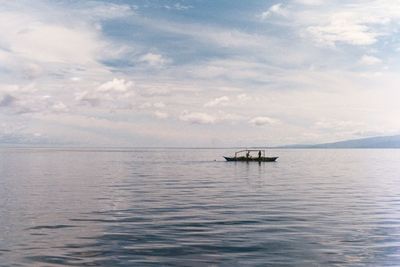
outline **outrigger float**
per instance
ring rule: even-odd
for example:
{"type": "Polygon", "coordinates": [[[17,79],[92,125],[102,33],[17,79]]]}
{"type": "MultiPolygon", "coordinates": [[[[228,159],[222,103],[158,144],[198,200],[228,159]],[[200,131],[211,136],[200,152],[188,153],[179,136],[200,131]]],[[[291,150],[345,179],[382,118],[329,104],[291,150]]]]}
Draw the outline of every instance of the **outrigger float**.
{"type": "Polygon", "coordinates": [[[248,161],[263,162],[274,162],[279,158],[277,157],[266,157],[265,154],[265,150],[253,150],[245,149],[247,150],[242,150],[235,152],[235,156],[233,157],[224,157],[227,161],[243,161],[250,162],[248,161]],[[257,153],[255,157],[250,154],[254,154],[254,153],[257,153]]]}

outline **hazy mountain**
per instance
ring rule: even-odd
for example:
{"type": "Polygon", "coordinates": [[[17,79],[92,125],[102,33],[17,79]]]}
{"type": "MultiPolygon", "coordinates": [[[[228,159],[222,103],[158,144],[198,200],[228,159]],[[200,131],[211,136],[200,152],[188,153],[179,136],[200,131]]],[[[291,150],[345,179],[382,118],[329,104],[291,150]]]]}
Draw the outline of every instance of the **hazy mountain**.
{"type": "Polygon", "coordinates": [[[375,137],[358,139],[348,140],[330,143],[317,144],[309,145],[295,145],[283,146],[286,148],[400,148],[400,134],[395,136],[389,136],[375,137]]]}

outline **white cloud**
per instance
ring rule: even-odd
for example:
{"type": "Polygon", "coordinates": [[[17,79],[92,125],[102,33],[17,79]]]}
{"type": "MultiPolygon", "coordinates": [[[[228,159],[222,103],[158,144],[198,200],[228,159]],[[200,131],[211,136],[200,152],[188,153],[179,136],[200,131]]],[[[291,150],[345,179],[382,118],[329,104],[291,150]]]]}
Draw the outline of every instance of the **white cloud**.
{"type": "Polygon", "coordinates": [[[118,4],[102,2],[94,2],[88,1],[83,3],[83,7],[78,8],[78,12],[85,16],[89,16],[93,19],[112,19],[129,16],[135,14],[136,6],[132,6],[124,4],[118,4]]]}
{"type": "Polygon", "coordinates": [[[160,111],[156,111],[153,113],[155,117],[161,119],[165,119],[169,117],[169,114],[165,112],[160,111]]]}
{"type": "Polygon", "coordinates": [[[30,62],[25,64],[24,64],[20,67],[22,67],[22,72],[26,78],[31,80],[40,77],[43,73],[43,69],[40,65],[30,62]]]}
{"type": "Polygon", "coordinates": [[[115,78],[112,80],[100,85],[97,89],[97,91],[102,92],[115,92],[122,93],[126,92],[132,88],[133,86],[133,82],[129,81],[125,81],[124,79],[119,79],[115,78]]]}
{"type": "Polygon", "coordinates": [[[374,56],[368,55],[363,55],[360,60],[360,64],[367,65],[374,65],[382,63],[382,60],[374,56]]]}
{"type": "Polygon", "coordinates": [[[76,28],[53,24],[49,24],[42,22],[38,18],[28,15],[22,15],[17,13],[5,12],[0,12],[0,36],[3,46],[8,47],[10,53],[15,57],[36,62],[63,63],[84,64],[93,63],[101,49],[102,45],[102,41],[96,36],[96,33],[86,28],[76,28]]]}
{"type": "Polygon", "coordinates": [[[194,124],[212,124],[216,122],[216,118],[210,115],[205,113],[195,112],[190,112],[184,111],[180,116],[179,118],[180,120],[194,124]]]}
{"type": "Polygon", "coordinates": [[[223,87],[218,87],[217,90],[225,92],[239,92],[244,91],[240,88],[239,88],[231,86],[221,86],[223,87]]]}
{"type": "Polygon", "coordinates": [[[143,22],[149,27],[170,34],[175,34],[192,37],[197,41],[209,45],[216,45],[225,48],[244,48],[265,47],[271,44],[271,38],[255,33],[254,34],[232,28],[213,26],[208,26],[203,23],[175,23],[171,21],[163,20],[151,20],[147,19],[143,22]]]}
{"type": "Polygon", "coordinates": [[[135,95],[133,88],[134,83],[131,81],[127,81],[124,79],[119,79],[115,78],[112,80],[101,84],[94,89],[90,89],[81,91],[81,90],[75,93],[75,100],[83,104],[86,104],[93,107],[102,107],[110,109],[128,109],[132,107],[132,101],[135,95]]]}
{"type": "Polygon", "coordinates": [[[322,0],[296,0],[293,2],[305,5],[316,6],[321,5],[325,2],[322,0]]]}
{"type": "Polygon", "coordinates": [[[267,19],[275,15],[286,17],[288,14],[286,10],[283,6],[282,3],[278,3],[278,4],[273,5],[266,11],[261,14],[261,19],[267,19]]]}
{"type": "Polygon", "coordinates": [[[103,64],[104,60],[120,58],[132,50],[132,46],[128,50],[116,41],[105,38],[100,25],[102,20],[110,19],[134,14],[134,7],[101,2],[90,1],[79,3],[65,3],[53,4],[48,1],[38,1],[33,5],[27,5],[19,4],[14,1],[5,1],[0,8],[0,68],[7,70],[8,77],[12,76],[16,79],[36,80],[42,78],[63,78],[67,76],[72,77],[79,73],[79,77],[84,79],[86,75],[97,76],[111,75],[108,68],[103,64]]]}
{"type": "Polygon", "coordinates": [[[75,94],[75,100],[80,102],[83,103],[89,104],[91,106],[96,107],[94,106],[99,106],[101,101],[97,96],[92,94],[87,91],[82,91],[75,94]]]}
{"type": "Polygon", "coordinates": [[[161,108],[163,108],[167,106],[162,102],[150,103],[152,102],[146,102],[142,104],[139,107],[143,109],[161,108]]]}
{"type": "Polygon", "coordinates": [[[144,62],[150,65],[151,66],[158,66],[158,67],[162,66],[168,62],[161,54],[151,53],[147,53],[139,58],[140,63],[141,62],[144,62]]]}
{"type": "Polygon", "coordinates": [[[218,111],[217,116],[218,117],[218,121],[226,121],[231,123],[235,123],[243,121],[245,118],[245,116],[235,113],[229,113],[221,111],[218,111]]]}
{"type": "Polygon", "coordinates": [[[247,94],[240,94],[236,96],[237,100],[240,102],[245,102],[249,100],[251,100],[251,96],[250,98],[247,94]]]}
{"type": "MultiPolygon", "coordinates": [[[[47,8],[42,9],[31,6],[8,8],[0,8],[0,45],[0,74],[0,120],[28,118],[26,125],[32,134],[37,133],[50,136],[46,129],[63,118],[69,122],[60,135],[67,135],[78,128],[85,128],[89,132],[104,132],[104,136],[111,140],[127,132],[131,135],[144,131],[142,140],[134,142],[130,135],[126,143],[163,140],[161,136],[176,129],[172,138],[179,144],[186,135],[191,145],[194,138],[200,144],[207,144],[208,140],[228,135],[227,144],[233,144],[240,139],[256,141],[260,133],[247,123],[259,126],[273,124],[274,132],[270,142],[301,141],[306,137],[313,141],[337,137],[332,133],[341,132],[343,136],[356,130],[373,130],[372,124],[387,129],[399,128],[398,115],[398,70],[390,50],[398,45],[397,33],[399,8],[397,2],[384,0],[351,1],[344,4],[337,1],[295,0],[272,6],[264,15],[269,24],[244,19],[233,26],[226,22],[197,20],[185,21],[173,17],[178,12],[168,12],[168,19],[158,13],[151,17],[143,16],[132,7],[98,2],[61,1],[54,4],[50,1],[38,1],[47,8]],[[121,16],[127,17],[118,21],[122,35],[112,36],[101,25],[114,26],[112,20],[121,16]],[[338,123],[312,124],[321,118],[326,116],[327,122],[360,121],[364,124],[348,126],[338,123]],[[381,57],[390,68],[361,68],[360,64],[372,65],[382,63],[381,57]],[[182,52],[171,49],[174,39],[182,43],[182,52]],[[40,120],[42,115],[53,116],[51,121],[29,121],[33,117],[40,120]],[[146,36],[155,34],[160,41],[150,43],[146,36]],[[115,136],[110,136],[109,125],[114,125],[115,136]],[[313,42],[336,48],[315,47],[313,42]],[[221,124],[200,127],[188,124],[221,124]],[[67,6],[74,12],[64,12],[67,6]],[[273,119],[258,114],[273,115],[273,119]],[[93,119],[81,119],[86,116],[93,116],[93,119]],[[185,124],[185,134],[180,127],[185,124]]],[[[254,8],[243,9],[244,18],[254,18],[254,8]]],[[[74,139],[80,140],[78,133],[74,139]]]]}
{"type": "Polygon", "coordinates": [[[308,27],[308,31],[316,42],[323,45],[331,46],[335,46],[336,43],[345,43],[355,45],[370,45],[375,43],[380,33],[371,31],[369,27],[365,25],[348,20],[335,17],[327,25],[319,26],[312,26],[308,27]]]}
{"type": "Polygon", "coordinates": [[[268,19],[279,16],[279,21],[268,20],[280,26],[285,26],[292,30],[298,31],[299,36],[312,40],[320,46],[336,47],[337,44],[347,44],[357,46],[368,46],[377,43],[380,39],[398,32],[398,23],[400,19],[400,7],[396,1],[384,0],[348,1],[344,3],[337,1],[307,0],[293,0],[285,6],[281,3],[276,4],[271,7],[261,15],[261,19],[268,19]]]}
{"type": "Polygon", "coordinates": [[[166,105],[162,102],[157,102],[153,104],[154,107],[159,108],[164,108],[166,105]]]}
{"type": "Polygon", "coordinates": [[[173,5],[165,5],[164,8],[170,10],[180,10],[178,11],[186,10],[194,7],[190,6],[191,5],[184,5],[180,3],[176,3],[173,5]]]}
{"type": "Polygon", "coordinates": [[[19,121],[17,122],[13,121],[11,122],[2,122],[0,125],[0,143],[4,145],[5,144],[12,144],[10,145],[19,144],[27,144],[38,143],[43,144],[44,139],[42,134],[38,135],[38,132],[33,132],[29,130],[28,121],[19,121]]]}
{"type": "Polygon", "coordinates": [[[239,80],[250,80],[254,81],[259,80],[268,80],[268,73],[261,74],[270,68],[270,66],[254,61],[249,60],[245,59],[228,59],[220,60],[213,60],[206,63],[208,64],[201,65],[196,69],[191,71],[194,76],[201,78],[213,79],[217,78],[221,78],[239,80]]]}
{"type": "Polygon", "coordinates": [[[58,113],[67,112],[68,108],[64,103],[51,96],[47,95],[42,95],[38,94],[34,91],[25,91],[11,90],[11,91],[4,93],[2,97],[0,97],[0,108],[3,108],[4,113],[13,114],[19,114],[42,113],[54,112],[58,113]]]}
{"type": "Polygon", "coordinates": [[[307,12],[301,10],[297,16],[296,20],[299,25],[306,26],[308,32],[313,40],[320,44],[332,47],[339,43],[348,44],[358,46],[368,46],[376,43],[382,37],[390,35],[397,31],[397,25],[400,19],[400,7],[396,1],[380,0],[369,0],[371,1],[356,2],[345,4],[330,5],[328,10],[322,8],[307,12]]]}
{"type": "Polygon", "coordinates": [[[261,116],[253,118],[248,122],[257,126],[261,126],[269,124],[274,124],[278,121],[269,117],[264,116],[261,116]]]}
{"type": "Polygon", "coordinates": [[[52,108],[53,111],[58,112],[68,112],[69,110],[67,106],[62,102],[59,101],[59,102],[54,103],[51,108],[52,108]]]}
{"type": "Polygon", "coordinates": [[[229,102],[229,97],[225,96],[220,97],[216,98],[215,99],[208,102],[204,104],[204,107],[208,107],[223,106],[227,105],[229,102]]]}

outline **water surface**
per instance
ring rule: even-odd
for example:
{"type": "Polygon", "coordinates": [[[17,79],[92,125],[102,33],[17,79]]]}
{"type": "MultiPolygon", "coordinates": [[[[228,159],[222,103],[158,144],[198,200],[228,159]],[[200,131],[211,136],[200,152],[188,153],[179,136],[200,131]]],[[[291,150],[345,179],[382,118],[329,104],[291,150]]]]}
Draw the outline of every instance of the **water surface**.
{"type": "Polygon", "coordinates": [[[400,261],[400,150],[273,150],[268,153],[280,157],[276,163],[224,162],[222,156],[233,154],[234,150],[178,149],[81,149],[0,149],[0,266],[306,266],[398,266],[400,261]]]}

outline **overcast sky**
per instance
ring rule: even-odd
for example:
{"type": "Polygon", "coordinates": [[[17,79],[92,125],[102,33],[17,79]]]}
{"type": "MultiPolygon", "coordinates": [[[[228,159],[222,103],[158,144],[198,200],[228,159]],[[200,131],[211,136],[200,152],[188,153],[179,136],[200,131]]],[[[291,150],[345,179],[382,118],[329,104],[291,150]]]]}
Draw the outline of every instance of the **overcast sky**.
{"type": "Polygon", "coordinates": [[[400,130],[400,56],[400,3],[395,0],[327,1],[319,0],[265,1],[204,0],[92,1],[0,1],[0,144],[28,144],[90,146],[262,146],[299,143],[316,143],[371,136],[398,134],[400,130]]]}

